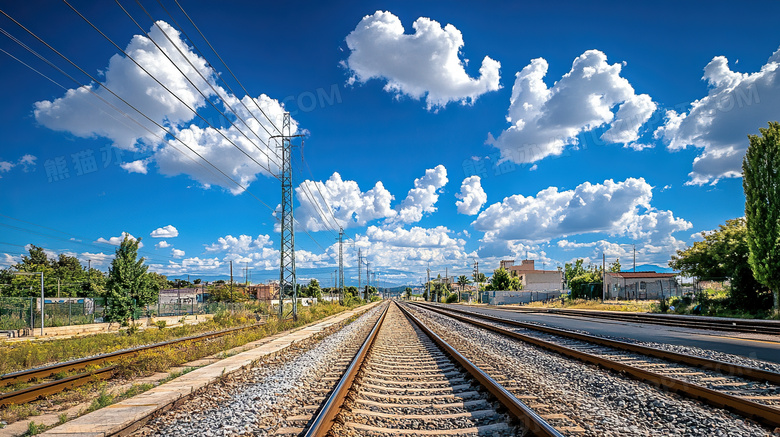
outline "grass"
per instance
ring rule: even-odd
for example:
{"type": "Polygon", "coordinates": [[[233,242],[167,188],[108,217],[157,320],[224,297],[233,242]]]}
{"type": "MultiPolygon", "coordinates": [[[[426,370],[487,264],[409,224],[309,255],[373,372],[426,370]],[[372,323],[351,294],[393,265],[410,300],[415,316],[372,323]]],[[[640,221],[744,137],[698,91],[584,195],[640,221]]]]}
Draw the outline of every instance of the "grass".
{"type": "Polygon", "coordinates": [[[16,421],[25,419],[30,417],[37,416],[41,414],[36,407],[30,404],[25,404],[21,405],[11,404],[0,410],[0,420],[8,423],[12,423],[16,421]]]}
{"type": "Polygon", "coordinates": [[[348,308],[335,304],[320,304],[313,306],[300,308],[297,322],[290,319],[280,321],[273,319],[252,329],[213,339],[207,342],[196,341],[173,345],[169,347],[145,351],[133,357],[123,359],[118,362],[117,374],[123,377],[130,378],[138,376],[144,376],[163,371],[176,366],[208,356],[213,355],[280,332],[298,327],[343,311],[348,308]]]}
{"type": "Polygon", "coordinates": [[[566,299],[562,305],[560,299],[545,302],[533,302],[526,305],[527,307],[546,308],[586,309],[593,310],[636,312],[650,312],[655,301],[629,301],[607,300],[605,301],[580,299],[570,300],[566,299]]]}
{"type": "Polygon", "coordinates": [[[4,344],[0,343],[0,354],[4,359],[0,361],[0,374],[36,367],[55,362],[60,362],[147,344],[160,342],[236,326],[248,325],[254,323],[254,314],[249,312],[218,314],[211,320],[195,325],[188,325],[171,328],[139,331],[132,333],[125,332],[96,334],[91,336],[63,339],[56,339],[39,342],[18,342],[4,344]]]}
{"type": "Polygon", "coordinates": [[[41,424],[37,424],[33,421],[28,422],[28,429],[25,435],[30,436],[36,435],[44,431],[45,427],[45,425],[41,424]]]}
{"type": "Polygon", "coordinates": [[[97,398],[94,399],[89,407],[86,412],[91,412],[110,405],[114,402],[114,396],[106,391],[105,387],[100,393],[97,398]]]}
{"type": "Polygon", "coordinates": [[[701,304],[701,308],[700,315],[719,317],[737,318],[746,319],[780,319],[777,315],[772,315],[771,309],[765,310],[747,310],[742,308],[738,308],[730,297],[727,290],[705,289],[695,299],[691,296],[677,297],[672,297],[665,302],[659,302],[653,305],[652,312],[659,313],[687,315],[698,315],[693,311],[697,304],[701,304]]]}
{"type": "MultiPolygon", "coordinates": [[[[298,321],[269,319],[268,323],[231,335],[221,337],[207,341],[193,341],[154,350],[143,352],[132,358],[123,359],[118,362],[117,375],[128,378],[150,375],[156,372],[166,371],[170,368],[233,348],[279,332],[301,326],[351,308],[335,304],[324,303],[309,307],[300,307],[298,321]]],[[[139,394],[152,388],[154,384],[136,384],[121,394],[113,395],[106,391],[106,381],[96,382],[57,394],[47,399],[56,404],[79,402],[92,399],[87,412],[96,410],[139,394]]],[[[11,423],[41,414],[34,404],[10,405],[0,410],[0,420],[11,423]]],[[[235,316],[219,315],[214,323],[219,324],[221,328],[234,322],[235,316]]],[[[166,382],[196,369],[188,367],[180,371],[174,372],[158,383],[166,382]]],[[[29,343],[28,346],[46,347],[55,344],[58,350],[63,346],[61,341],[29,343]]],[[[160,333],[160,330],[138,332],[135,336],[142,337],[144,332],[153,332],[160,333]]],[[[75,341],[81,346],[82,341],[90,338],[67,339],[75,341]]],[[[161,332],[173,332],[179,328],[170,328],[161,332]]],[[[67,420],[67,416],[60,414],[60,421],[67,420]]],[[[35,425],[39,432],[43,429],[43,425],[35,425]]],[[[114,335],[118,340],[122,340],[122,335],[114,335]]],[[[56,375],[64,378],[68,374],[56,375]]],[[[32,348],[24,348],[29,352],[32,348]]]]}

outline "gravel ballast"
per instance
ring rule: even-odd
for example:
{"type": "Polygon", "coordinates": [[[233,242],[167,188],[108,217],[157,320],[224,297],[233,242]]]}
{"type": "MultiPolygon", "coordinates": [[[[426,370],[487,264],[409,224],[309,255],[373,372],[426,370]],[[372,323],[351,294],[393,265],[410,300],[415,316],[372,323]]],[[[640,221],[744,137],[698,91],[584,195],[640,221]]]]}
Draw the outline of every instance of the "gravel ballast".
{"type": "Polygon", "coordinates": [[[253,368],[227,376],[219,383],[213,385],[174,410],[170,411],[151,421],[134,435],[153,436],[188,436],[266,435],[279,425],[269,424],[268,418],[281,417],[289,406],[298,404],[307,394],[300,389],[309,381],[318,379],[338,358],[340,350],[363,340],[385,306],[381,305],[368,311],[351,323],[330,329],[324,338],[318,337],[289,348],[277,356],[261,361],[253,368]],[[261,422],[265,424],[264,428],[259,427],[261,422]]]}
{"type": "Polygon", "coordinates": [[[500,372],[516,380],[526,395],[535,396],[544,406],[544,413],[564,414],[587,431],[582,435],[597,436],[677,435],[696,436],[757,436],[770,435],[772,431],[725,411],[709,407],[657,389],[637,381],[519,342],[414,306],[415,312],[440,335],[457,347],[470,359],[502,364],[497,366],[500,372]]]}

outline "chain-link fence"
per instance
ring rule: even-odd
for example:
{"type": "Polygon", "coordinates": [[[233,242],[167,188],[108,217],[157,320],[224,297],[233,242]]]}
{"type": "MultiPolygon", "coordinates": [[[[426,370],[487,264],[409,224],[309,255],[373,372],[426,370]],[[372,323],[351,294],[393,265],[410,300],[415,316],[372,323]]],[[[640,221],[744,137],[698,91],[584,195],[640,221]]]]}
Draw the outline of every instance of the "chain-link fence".
{"type": "MultiPolygon", "coordinates": [[[[104,298],[45,298],[43,305],[44,327],[54,327],[100,323],[105,322],[105,311],[110,303],[104,298]]],[[[247,310],[247,304],[240,302],[158,302],[158,304],[134,308],[133,318],[137,320],[149,317],[178,316],[209,314],[214,314],[224,310],[233,312],[247,310]]],[[[0,299],[0,331],[14,331],[41,327],[41,298],[4,297],[0,299]]]]}

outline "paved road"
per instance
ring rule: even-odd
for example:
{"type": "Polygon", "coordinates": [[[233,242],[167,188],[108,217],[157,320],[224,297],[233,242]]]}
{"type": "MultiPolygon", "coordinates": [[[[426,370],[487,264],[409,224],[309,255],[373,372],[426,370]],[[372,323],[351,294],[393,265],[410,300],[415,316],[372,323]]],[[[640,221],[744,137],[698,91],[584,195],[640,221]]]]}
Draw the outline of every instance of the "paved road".
{"type": "Polygon", "coordinates": [[[585,331],[595,335],[636,339],[642,341],[690,346],[758,359],[780,364],[780,337],[775,341],[739,338],[730,336],[728,332],[718,332],[631,322],[591,319],[579,317],[565,316],[537,313],[524,313],[504,310],[475,307],[468,307],[463,309],[524,321],[540,322],[552,327],[557,327],[565,329],[585,331]]]}

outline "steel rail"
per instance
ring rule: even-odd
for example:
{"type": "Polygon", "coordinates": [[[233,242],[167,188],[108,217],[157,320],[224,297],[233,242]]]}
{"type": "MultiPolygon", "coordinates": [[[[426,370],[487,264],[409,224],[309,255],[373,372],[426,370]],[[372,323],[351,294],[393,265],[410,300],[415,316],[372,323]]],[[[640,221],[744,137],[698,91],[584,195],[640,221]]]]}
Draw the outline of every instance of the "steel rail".
{"type": "MultiPolygon", "coordinates": [[[[542,332],[628,351],[676,362],[718,372],[726,375],[735,376],[760,382],[769,382],[776,385],[780,385],[780,373],[773,372],[751,367],[734,364],[721,361],[678,353],[611,339],[585,334],[503,318],[449,307],[445,307],[447,311],[470,315],[484,319],[542,332]]],[[[430,305],[431,309],[436,308],[430,305]]]]}
{"type": "Polygon", "coordinates": [[[653,373],[648,371],[583,352],[567,347],[498,327],[459,315],[450,313],[428,305],[419,305],[422,307],[461,321],[528,343],[547,349],[565,356],[602,367],[650,384],[717,407],[729,410],[773,428],[780,426],[780,409],[758,403],[742,398],[730,395],[670,377],[653,373]]]}
{"type": "Polygon", "coordinates": [[[521,313],[525,312],[591,318],[597,318],[669,326],[737,332],[776,335],[780,334],[780,323],[766,320],[742,319],[723,320],[715,319],[707,319],[689,316],[633,313],[623,314],[603,311],[549,308],[528,309],[524,308],[495,308],[501,310],[521,313]]]}
{"type": "Polygon", "coordinates": [[[325,437],[331,429],[335,418],[342,406],[349,390],[371,347],[375,341],[380,328],[388,312],[389,304],[384,310],[382,314],[365,340],[342,377],[328,398],[322,405],[319,412],[312,420],[304,436],[312,436],[325,437]]]}
{"type": "Polygon", "coordinates": [[[202,340],[219,337],[239,331],[255,328],[264,324],[255,324],[253,325],[233,328],[201,334],[133,348],[121,350],[105,354],[63,362],[45,366],[8,373],[0,376],[0,387],[22,382],[38,379],[45,378],[57,373],[70,372],[83,369],[89,366],[102,364],[139,353],[148,350],[172,345],[189,341],[202,340]]]}
{"type": "Polygon", "coordinates": [[[98,380],[105,380],[111,378],[116,370],[115,365],[76,375],[58,380],[48,382],[11,392],[0,394],[0,406],[4,406],[14,404],[18,405],[36,400],[41,397],[58,393],[62,391],[86,384],[98,380]]]}
{"type": "Polygon", "coordinates": [[[404,314],[449,355],[454,359],[473,377],[494,396],[498,399],[501,404],[508,410],[513,417],[523,422],[528,430],[528,435],[552,437],[562,437],[562,434],[553,427],[534,411],[508,391],[491,377],[474,364],[425,325],[402,305],[398,305],[404,314]]]}

